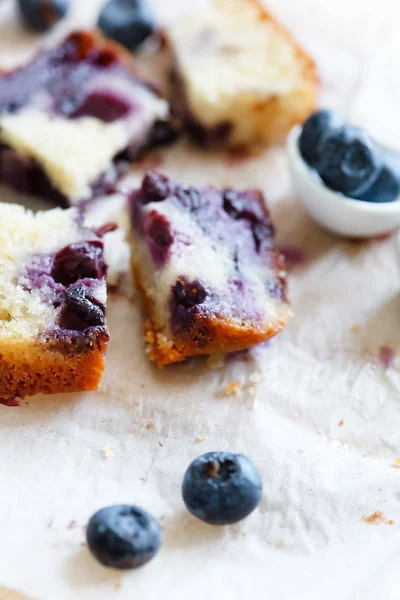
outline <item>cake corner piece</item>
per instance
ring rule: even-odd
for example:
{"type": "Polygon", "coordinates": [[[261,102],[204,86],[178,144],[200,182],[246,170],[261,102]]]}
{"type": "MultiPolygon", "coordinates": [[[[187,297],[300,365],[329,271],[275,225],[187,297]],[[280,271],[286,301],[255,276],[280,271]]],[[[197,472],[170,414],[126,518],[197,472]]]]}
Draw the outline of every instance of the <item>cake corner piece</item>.
{"type": "Polygon", "coordinates": [[[91,390],[97,389],[101,381],[109,335],[105,322],[106,290],[105,279],[106,267],[103,260],[103,244],[96,234],[83,226],[77,209],[57,209],[35,214],[18,205],[0,204],[0,261],[1,265],[0,286],[0,396],[6,398],[91,390]]]}
{"type": "Polygon", "coordinates": [[[184,15],[167,29],[166,36],[171,53],[172,66],[171,89],[172,103],[176,112],[181,118],[188,135],[202,147],[245,147],[255,152],[270,143],[280,141],[289,131],[293,125],[306,119],[315,108],[318,85],[318,77],[315,63],[293,38],[263,6],[258,0],[213,0],[206,8],[184,15]]]}
{"type": "Polygon", "coordinates": [[[18,191],[47,198],[65,206],[73,205],[100,195],[112,193],[124,172],[127,163],[153,147],[172,141],[177,136],[177,130],[167,101],[158,92],[156,88],[140,71],[135,61],[128,51],[116,43],[102,37],[99,32],[82,30],[73,32],[56,46],[42,49],[26,64],[12,70],[0,73],[0,181],[18,191]]]}
{"type": "Polygon", "coordinates": [[[219,190],[212,187],[197,188],[178,183],[156,172],[149,172],[144,178],[141,188],[133,192],[130,197],[132,268],[135,282],[141,292],[148,317],[145,323],[145,337],[149,357],[160,366],[181,361],[191,356],[235,351],[249,348],[279,333],[291,317],[283,258],[274,244],[274,231],[261,191],[254,189],[237,191],[230,189],[219,190]]]}

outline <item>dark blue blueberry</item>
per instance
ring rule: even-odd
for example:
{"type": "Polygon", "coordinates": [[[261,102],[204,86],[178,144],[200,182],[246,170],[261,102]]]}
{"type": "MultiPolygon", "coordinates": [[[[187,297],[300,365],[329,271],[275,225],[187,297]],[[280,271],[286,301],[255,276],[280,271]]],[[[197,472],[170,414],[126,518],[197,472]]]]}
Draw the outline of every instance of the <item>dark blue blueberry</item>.
{"type": "Polygon", "coordinates": [[[385,166],[382,169],[380,174],[377,179],[367,191],[357,196],[353,196],[354,198],[368,202],[379,203],[392,202],[399,198],[400,192],[400,178],[390,167],[385,166]]]}
{"type": "Polygon", "coordinates": [[[226,452],[209,452],[199,457],[192,462],[185,473],[182,488],[183,499],[187,508],[193,515],[210,524],[219,525],[224,525],[238,522],[248,516],[260,502],[262,491],[262,482],[259,472],[251,461],[243,455],[226,452]]]}
{"type": "Polygon", "coordinates": [[[170,180],[166,176],[150,170],[144,177],[142,185],[142,190],[144,195],[142,201],[145,204],[152,202],[164,201],[171,193],[171,187],[170,180]]]}
{"type": "Polygon", "coordinates": [[[103,257],[103,242],[99,240],[89,242],[81,242],[72,244],[65,247],[56,254],[51,274],[55,281],[64,285],[68,285],[84,278],[101,279],[106,273],[106,267],[103,257]]]}
{"type": "Polygon", "coordinates": [[[173,297],[177,305],[188,309],[203,303],[207,296],[207,292],[200,282],[196,281],[189,281],[183,278],[177,281],[173,289],[173,297]]]}
{"type": "Polygon", "coordinates": [[[145,0],[110,0],[101,11],[98,22],[98,26],[106,36],[114,40],[133,51],[145,41],[154,32],[154,22],[145,0]]]}
{"type": "Polygon", "coordinates": [[[27,27],[35,31],[46,31],[67,15],[70,7],[70,0],[18,0],[21,15],[24,22],[27,27]]]}
{"type": "Polygon", "coordinates": [[[158,522],[149,514],[140,508],[128,505],[116,505],[103,508],[94,514],[88,523],[86,535],[89,548],[91,552],[103,565],[119,569],[131,569],[139,567],[147,563],[156,555],[161,543],[161,532],[158,522]]]}
{"type": "Polygon", "coordinates": [[[69,287],[66,292],[65,305],[61,313],[59,323],[60,327],[71,330],[82,331],[90,327],[97,326],[103,326],[105,323],[105,306],[92,296],[87,288],[83,285],[75,285],[69,287]]]}
{"type": "Polygon", "coordinates": [[[327,134],[323,137],[319,146],[320,157],[316,165],[316,169],[322,179],[328,187],[349,196],[358,195],[370,188],[378,177],[382,167],[381,154],[367,134],[362,130],[356,127],[346,125],[327,134]]]}
{"type": "Polygon", "coordinates": [[[300,151],[304,160],[312,166],[315,166],[319,158],[318,147],[324,135],[343,124],[342,120],[335,112],[328,110],[322,110],[312,114],[306,122],[304,123],[300,137],[299,144],[300,151]]]}

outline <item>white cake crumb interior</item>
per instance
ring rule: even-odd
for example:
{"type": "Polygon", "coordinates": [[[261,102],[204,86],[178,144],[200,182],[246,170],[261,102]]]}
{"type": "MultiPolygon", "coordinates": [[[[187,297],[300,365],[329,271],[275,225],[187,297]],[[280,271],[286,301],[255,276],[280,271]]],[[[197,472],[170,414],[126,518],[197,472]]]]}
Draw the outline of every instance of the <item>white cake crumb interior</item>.
{"type": "Polygon", "coordinates": [[[68,210],[56,209],[35,214],[21,206],[4,203],[0,203],[0,339],[28,339],[34,337],[47,328],[53,326],[58,312],[52,305],[43,301],[38,290],[26,291],[18,283],[21,266],[28,255],[40,253],[55,252],[67,245],[82,239],[82,231],[77,224],[77,211],[73,208],[68,210]]]}
{"type": "MultiPolygon", "coordinates": [[[[231,250],[228,246],[213,241],[201,228],[185,209],[181,209],[170,202],[149,203],[143,208],[144,213],[157,213],[163,215],[170,224],[173,242],[170,248],[170,255],[165,265],[156,268],[151,258],[147,244],[141,235],[133,234],[135,238],[135,245],[132,257],[140,274],[141,284],[154,305],[153,317],[156,327],[171,336],[169,303],[171,295],[171,290],[178,280],[184,277],[190,282],[198,280],[205,288],[217,294],[224,301],[217,307],[221,317],[228,319],[238,325],[255,325],[254,321],[246,314],[245,308],[240,315],[234,310],[230,292],[229,282],[235,279],[235,266],[231,250]]],[[[253,307],[259,316],[259,325],[263,326],[287,314],[287,307],[279,301],[274,300],[268,292],[265,283],[269,277],[275,280],[275,274],[264,265],[254,261],[240,266],[253,301],[253,307]]]]}
{"type": "Polygon", "coordinates": [[[188,14],[169,27],[167,36],[175,57],[178,69],[183,81],[188,104],[194,116],[202,123],[213,125],[222,121],[231,121],[235,123],[245,116],[249,117],[249,111],[257,100],[261,101],[277,95],[288,94],[301,84],[302,76],[302,65],[296,58],[296,48],[277,28],[271,20],[261,20],[259,8],[250,0],[243,1],[233,0],[215,0],[211,5],[194,13],[188,14]]]}

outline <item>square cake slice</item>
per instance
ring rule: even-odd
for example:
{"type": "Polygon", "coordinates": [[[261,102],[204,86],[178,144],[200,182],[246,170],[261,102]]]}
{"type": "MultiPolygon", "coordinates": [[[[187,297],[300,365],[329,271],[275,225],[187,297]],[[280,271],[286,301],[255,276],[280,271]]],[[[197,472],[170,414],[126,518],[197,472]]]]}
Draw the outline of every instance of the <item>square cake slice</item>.
{"type": "Polygon", "coordinates": [[[104,366],[104,357],[109,336],[105,323],[106,289],[105,279],[106,267],[103,258],[103,242],[94,232],[83,227],[77,208],[51,210],[35,214],[18,205],[0,203],[0,398],[97,389],[100,382],[104,366]]]}
{"type": "Polygon", "coordinates": [[[196,142],[205,147],[224,146],[231,147],[240,146],[254,149],[282,138],[294,124],[305,119],[315,106],[317,83],[316,69],[312,60],[291,38],[257,0],[213,0],[210,6],[184,16],[170,26],[166,33],[172,56],[173,106],[184,122],[187,131],[196,142]]]}
{"type": "Polygon", "coordinates": [[[87,32],[72,33],[60,46],[43,50],[26,65],[0,75],[0,181],[22,192],[49,198],[63,205],[72,205],[100,194],[112,192],[127,160],[132,160],[139,154],[152,147],[172,140],[177,135],[172,124],[169,104],[158,93],[154,86],[142,77],[129,53],[117,44],[103,39],[99,34],[87,32]]]}
{"type": "Polygon", "coordinates": [[[282,257],[274,245],[274,230],[261,192],[254,189],[239,191],[206,187],[201,189],[179,184],[156,172],[149,172],[145,177],[139,190],[132,193],[130,200],[132,259],[132,270],[138,286],[142,292],[149,317],[146,327],[149,356],[160,365],[177,362],[194,355],[234,351],[248,348],[278,333],[291,317],[286,288],[286,274],[282,257]]]}

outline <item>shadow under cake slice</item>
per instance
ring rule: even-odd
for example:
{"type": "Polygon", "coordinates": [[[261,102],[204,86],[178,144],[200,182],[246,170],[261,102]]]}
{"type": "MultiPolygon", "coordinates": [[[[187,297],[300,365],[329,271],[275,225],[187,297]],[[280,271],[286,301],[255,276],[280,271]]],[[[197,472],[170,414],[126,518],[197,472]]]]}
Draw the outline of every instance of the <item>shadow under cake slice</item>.
{"type": "Polygon", "coordinates": [[[274,244],[274,233],[269,214],[260,191],[253,189],[238,191],[230,189],[218,190],[212,187],[197,188],[177,183],[158,173],[150,172],[144,178],[141,188],[132,193],[130,197],[132,268],[138,286],[142,291],[149,319],[146,325],[146,338],[150,357],[161,365],[180,361],[190,356],[245,349],[263,341],[279,332],[292,316],[287,298],[286,281],[283,259],[274,244]]]}
{"type": "Polygon", "coordinates": [[[55,48],[44,49],[25,65],[0,75],[0,181],[21,192],[48,198],[62,205],[70,205],[112,192],[127,163],[146,150],[174,139],[177,134],[172,124],[169,104],[158,93],[154,86],[140,74],[130,54],[116,43],[103,39],[99,34],[90,32],[74,32],[55,48]]]}
{"type": "Polygon", "coordinates": [[[106,292],[105,276],[106,268],[103,258],[103,242],[95,233],[83,227],[77,209],[55,209],[35,214],[17,205],[0,203],[0,397],[24,396],[96,389],[100,383],[104,367],[104,358],[109,336],[105,322],[106,292]]]}

